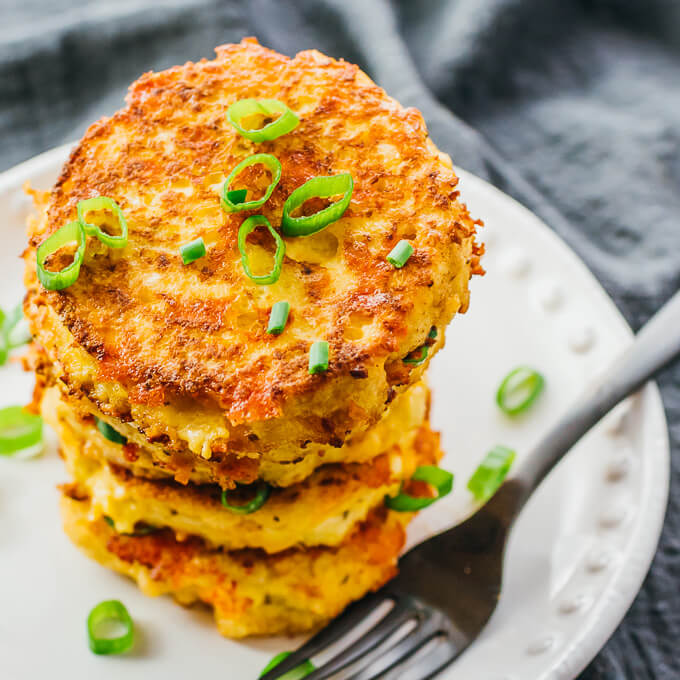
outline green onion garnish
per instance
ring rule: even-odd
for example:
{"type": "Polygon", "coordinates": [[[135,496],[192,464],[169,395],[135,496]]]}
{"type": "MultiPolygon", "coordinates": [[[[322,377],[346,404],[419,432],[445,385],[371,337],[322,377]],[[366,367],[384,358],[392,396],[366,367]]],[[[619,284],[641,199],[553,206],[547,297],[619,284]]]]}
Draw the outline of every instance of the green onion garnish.
{"type": "Polygon", "coordinates": [[[271,492],[271,487],[266,483],[261,481],[256,483],[255,488],[255,496],[249,501],[243,504],[233,505],[228,502],[228,490],[223,490],[221,497],[221,501],[223,506],[232,512],[238,514],[250,514],[256,511],[262,507],[268,499],[271,492]]]}
{"type": "Polygon", "coordinates": [[[96,424],[99,431],[106,439],[114,443],[123,445],[127,443],[127,438],[119,433],[105,421],[96,418],[96,424]]]}
{"type": "Polygon", "coordinates": [[[134,640],[134,627],[133,622],[125,606],[119,600],[112,600],[99,603],[91,611],[87,620],[87,629],[90,649],[96,654],[104,655],[113,654],[119,654],[127,651],[132,647],[134,640]],[[114,637],[106,634],[107,630],[112,624],[117,627],[122,627],[122,633],[114,637]]]}
{"type": "Polygon", "coordinates": [[[396,268],[402,268],[413,253],[414,249],[410,242],[406,240],[400,240],[397,244],[387,256],[386,260],[396,268]]]}
{"type": "MultiPolygon", "coordinates": [[[[136,527],[134,531],[129,533],[121,532],[117,532],[121,535],[126,536],[136,537],[145,536],[156,532],[160,530],[158,527],[150,526],[152,525],[142,524],[142,526],[136,527]]],[[[113,529],[117,531],[114,520],[108,515],[102,515],[104,521],[113,529]]]]}
{"type": "Polygon", "coordinates": [[[483,502],[489,499],[501,485],[511,467],[516,455],[515,451],[503,446],[497,445],[489,452],[468,481],[467,487],[477,500],[483,502]]]}
{"type": "Polygon", "coordinates": [[[526,410],[536,399],[543,389],[545,381],[542,375],[530,367],[521,366],[511,371],[503,380],[498,389],[496,396],[496,401],[500,409],[509,415],[516,415],[526,410]]]}
{"type": "Polygon", "coordinates": [[[227,192],[227,198],[230,203],[234,205],[240,204],[244,202],[247,196],[247,189],[241,189],[237,190],[232,190],[227,192]]]}
{"type": "Polygon", "coordinates": [[[42,286],[48,290],[61,290],[67,288],[77,280],[84,257],[86,244],[86,236],[82,225],[76,220],[63,226],[51,235],[36,250],[37,266],[37,274],[42,286]],[[78,242],[78,246],[71,263],[59,271],[50,271],[45,268],[45,263],[48,257],[67,244],[74,241],[78,242]]]}
{"type": "MultiPolygon", "coordinates": [[[[298,666],[280,677],[279,680],[300,680],[313,672],[316,668],[308,658],[298,666]]],[[[283,661],[290,656],[292,652],[288,651],[277,654],[272,659],[262,671],[259,677],[263,676],[277,666],[283,661]]]]}
{"type": "Polygon", "coordinates": [[[235,102],[227,109],[227,116],[229,121],[242,136],[255,142],[271,141],[293,130],[299,123],[299,117],[281,101],[274,99],[243,99],[235,102]],[[255,116],[270,118],[279,115],[275,120],[258,129],[251,129],[243,128],[241,123],[244,118],[255,116]]]}
{"type": "Polygon", "coordinates": [[[316,233],[342,217],[350,202],[353,189],[353,180],[351,174],[343,173],[333,176],[320,176],[312,178],[293,191],[284,204],[281,227],[283,234],[290,237],[307,236],[316,233]],[[292,217],[291,214],[312,197],[326,198],[343,193],[340,199],[317,212],[309,216],[292,217]]]}
{"type": "Polygon", "coordinates": [[[308,369],[310,374],[315,374],[324,372],[328,370],[329,360],[329,344],[325,341],[316,341],[311,345],[309,356],[309,364],[308,369]]]}
{"type": "Polygon", "coordinates": [[[93,236],[109,247],[114,248],[122,248],[127,245],[128,237],[128,225],[120,207],[114,200],[108,197],[100,196],[80,201],[77,206],[77,211],[78,219],[87,235],[93,236]],[[96,224],[87,222],[86,218],[88,213],[93,212],[98,212],[102,213],[108,211],[116,217],[120,230],[120,235],[115,235],[109,234],[104,231],[96,224]]]}
{"type": "Polygon", "coordinates": [[[385,497],[385,503],[388,508],[401,512],[414,512],[427,507],[451,492],[454,478],[453,474],[436,466],[418,466],[410,480],[425,482],[437,489],[437,496],[433,498],[425,498],[414,497],[403,492],[403,484],[397,496],[392,497],[388,496],[385,497]]]}
{"type": "Polygon", "coordinates": [[[271,311],[268,324],[267,331],[268,334],[278,335],[283,332],[288,318],[290,307],[289,303],[285,301],[279,301],[274,304],[271,311]]]}
{"type": "Polygon", "coordinates": [[[285,253],[285,245],[280,235],[272,227],[266,217],[262,215],[255,215],[246,219],[241,225],[238,232],[238,248],[241,254],[241,260],[244,271],[249,278],[256,283],[262,285],[267,285],[275,283],[279,278],[285,253]],[[268,274],[260,275],[254,275],[250,269],[249,258],[246,251],[246,242],[247,236],[260,226],[265,226],[274,239],[276,246],[276,250],[274,256],[274,264],[272,269],[268,274]]]}
{"type": "Polygon", "coordinates": [[[265,203],[270,197],[274,189],[280,180],[282,169],[279,160],[271,154],[262,153],[250,156],[239,163],[231,172],[226,179],[223,185],[221,203],[223,208],[228,212],[233,212],[254,209],[259,207],[265,203]],[[232,200],[235,192],[230,190],[229,187],[234,180],[245,168],[258,164],[262,164],[270,170],[272,179],[265,192],[261,198],[249,201],[244,201],[245,196],[241,194],[237,195],[241,200],[237,201],[232,200]]]}
{"type": "Polygon", "coordinates": [[[436,339],[437,335],[437,329],[433,326],[428,333],[427,339],[424,344],[417,348],[401,361],[407,364],[418,366],[422,365],[428,357],[430,344],[432,340],[436,339]]]}
{"type": "Polygon", "coordinates": [[[3,324],[0,318],[0,326],[6,336],[8,349],[14,348],[22,345],[30,341],[32,337],[29,328],[27,319],[23,316],[23,307],[20,302],[5,319],[3,324]]]}
{"type": "Polygon", "coordinates": [[[43,433],[43,423],[41,417],[27,412],[21,406],[10,406],[0,410],[0,455],[12,456],[18,454],[27,452],[42,445],[43,433]]]}
{"type": "Polygon", "coordinates": [[[205,256],[206,252],[205,244],[201,236],[200,237],[181,246],[180,247],[180,252],[184,265],[189,264],[205,256]]]}

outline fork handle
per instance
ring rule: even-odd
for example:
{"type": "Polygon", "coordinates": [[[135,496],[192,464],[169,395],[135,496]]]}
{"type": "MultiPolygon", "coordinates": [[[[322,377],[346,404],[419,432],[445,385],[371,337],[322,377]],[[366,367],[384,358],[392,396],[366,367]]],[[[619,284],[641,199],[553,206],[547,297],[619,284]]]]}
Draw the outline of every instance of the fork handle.
{"type": "Polygon", "coordinates": [[[613,362],[595,389],[588,392],[565,414],[524,460],[512,476],[522,489],[521,498],[516,510],[516,515],[531,494],[576,442],[621,401],[639,388],[658,372],[680,355],[680,290],[643,326],[628,349],[613,362]]]}

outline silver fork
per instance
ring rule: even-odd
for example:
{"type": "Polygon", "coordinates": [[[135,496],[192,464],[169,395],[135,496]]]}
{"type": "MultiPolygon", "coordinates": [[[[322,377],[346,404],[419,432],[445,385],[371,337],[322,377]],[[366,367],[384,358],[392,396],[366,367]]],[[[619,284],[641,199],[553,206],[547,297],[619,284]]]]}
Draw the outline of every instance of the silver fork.
{"type": "Polygon", "coordinates": [[[321,680],[335,676],[349,680],[428,680],[445,668],[477,638],[496,607],[501,591],[504,552],[510,529],[528,499],[547,475],[582,436],[618,403],[633,392],[680,354],[680,295],[679,291],[638,333],[632,345],[611,366],[597,388],[583,396],[552,429],[505,482],[487,504],[462,524],[433,537],[410,550],[399,561],[399,575],[380,590],[351,605],[347,610],[272,670],[262,676],[261,680],[276,680],[305,660],[326,651],[386,604],[392,607],[370,629],[307,676],[305,680],[321,680]],[[410,624],[408,632],[398,636],[410,624]]]}

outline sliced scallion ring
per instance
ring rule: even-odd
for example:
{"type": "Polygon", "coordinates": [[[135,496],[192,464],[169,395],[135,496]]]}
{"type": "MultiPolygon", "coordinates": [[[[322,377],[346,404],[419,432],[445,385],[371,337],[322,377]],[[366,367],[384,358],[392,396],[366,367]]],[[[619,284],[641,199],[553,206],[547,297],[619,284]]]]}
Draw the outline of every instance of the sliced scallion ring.
{"type": "Polygon", "coordinates": [[[281,228],[284,235],[290,237],[308,236],[321,230],[342,217],[350,202],[353,189],[353,180],[350,173],[342,173],[334,176],[320,176],[312,178],[293,191],[285,202],[283,210],[281,228]],[[292,213],[311,198],[326,198],[342,194],[340,199],[312,215],[306,216],[292,217],[292,213]]]}
{"type": "Polygon", "coordinates": [[[6,319],[5,314],[0,308],[0,367],[6,362],[9,352],[9,347],[7,335],[5,331],[5,325],[6,319]]]}
{"type": "MultiPolygon", "coordinates": [[[[145,536],[156,532],[160,530],[160,528],[149,525],[144,524],[139,527],[135,527],[134,531],[129,533],[121,532],[116,532],[121,535],[126,536],[136,537],[145,536]]],[[[103,514],[103,519],[112,529],[116,530],[115,521],[109,516],[103,514]]]]}
{"type": "Polygon", "coordinates": [[[270,197],[274,189],[280,180],[282,169],[279,160],[271,154],[262,153],[250,156],[241,161],[231,172],[226,179],[223,185],[222,192],[221,203],[225,211],[230,212],[234,212],[254,209],[263,205],[270,197]],[[270,172],[272,177],[271,181],[262,197],[258,199],[249,201],[245,201],[241,194],[235,195],[238,190],[229,190],[231,184],[242,171],[249,166],[258,164],[263,164],[270,172]]]}
{"type": "Polygon", "coordinates": [[[110,600],[99,603],[91,611],[87,620],[87,629],[90,649],[96,654],[104,655],[113,654],[119,654],[127,651],[132,647],[134,640],[134,624],[125,606],[119,600],[110,600]],[[107,635],[105,627],[113,625],[122,629],[119,635],[113,636],[107,635]]]}
{"type": "Polygon", "coordinates": [[[240,252],[242,265],[247,276],[254,282],[261,285],[267,285],[275,283],[279,279],[285,252],[285,245],[280,235],[272,227],[267,218],[262,215],[255,215],[246,219],[241,225],[238,232],[238,248],[240,252]],[[273,238],[276,244],[276,248],[273,267],[268,274],[260,275],[254,275],[250,267],[249,257],[246,250],[246,240],[249,234],[253,232],[258,226],[265,226],[273,238]]]}
{"type": "MultiPolygon", "coordinates": [[[[309,658],[295,668],[281,676],[278,680],[301,680],[313,672],[316,668],[309,658]]],[[[292,654],[292,652],[289,651],[276,654],[261,672],[259,677],[263,676],[277,666],[292,654]]]]}
{"type": "Polygon", "coordinates": [[[429,331],[426,342],[424,344],[417,348],[401,361],[407,364],[418,366],[422,365],[428,357],[430,346],[437,337],[437,329],[433,326],[429,331]]]}
{"type": "Polygon", "coordinates": [[[43,432],[43,423],[41,417],[27,412],[21,406],[10,406],[0,410],[0,455],[13,456],[36,448],[42,444],[43,432]]]}
{"type": "Polygon", "coordinates": [[[0,318],[0,326],[3,330],[7,340],[7,346],[11,349],[22,345],[30,341],[31,337],[27,319],[23,316],[23,308],[22,304],[18,304],[7,316],[4,321],[4,324],[0,318]]]}
{"type": "Polygon", "coordinates": [[[127,438],[122,435],[105,421],[95,418],[97,427],[100,433],[108,440],[114,443],[123,445],[127,443],[127,438]]]}
{"type": "Polygon", "coordinates": [[[240,135],[255,142],[271,141],[293,130],[299,123],[299,118],[285,103],[275,99],[242,99],[233,103],[227,110],[227,118],[240,135]],[[252,116],[262,116],[266,118],[278,116],[275,120],[257,129],[246,129],[241,124],[243,119],[252,116]]]}
{"type": "Polygon", "coordinates": [[[521,366],[508,373],[499,386],[496,396],[496,403],[502,411],[509,415],[516,415],[526,410],[534,402],[541,392],[545,383],[543,376],[532,368],[525,366],[521,366]]]}
{"type": "Polygon", "coordinates": [[[61,290],[67,288],[77,280],[85,254],[86,238],[84,230],[79,221],[73,221],[63,226],[51,235],[36,250],[37,268],[37,276],[44,288],[48,290],[61,290]],[[72,262],[59,271],[51,271],[45,268],[46,259],[68,243],[77,241],[78,246],[72,262]]]}
{"type": "Polygon", "coordinates": [[[516,455],[515,451],[504,446],[497,445],[489,452],[468,481],[467,487],[478,501],[484,502],[492,496],[502,484],[511,467],[516,455]]]}
{"type": "Polygon", "coordinates": [[[255,496],[249,501],[243,504],[234,505],[229,502],[228,497],[229,491],[223,490],[221,497],[221,501],[223,506],[232,512],[238,514],[250,514],[256,511],[262,507],[268,499],[271,492],[271,487],[266,483],[261,481],[256,483],[255,488],[255,496]]]}
{"type": "Polygon", "coordinates": [[[80,201],[77,206],[77,211],[78,219],[87,235],[93,236],[109,247],[114,248],[122,248],[127,245],[128,237],[128,225],[120,207],[114,200],[108,197],[100,196],[80,201]],[[106,233],[99,225],[88,222],[86,218],[90,212],[105,212],[110,211],[117,219],[121,234],[115,235],[106,233]]]}
{"type": "Polygon", "coordinates": [[[425,482],[434,487],[437,491],[437,496],[433,498],[423,498],[415,497],[403,492],[403,483],[401,491],[394,497],[386,496],[385,501],[386,506],[393,510],[401,512],[413,512],[426,508],[452,491],[454,475],[451,473],[436,466],[418,466],[410,480],[425,482]]]}

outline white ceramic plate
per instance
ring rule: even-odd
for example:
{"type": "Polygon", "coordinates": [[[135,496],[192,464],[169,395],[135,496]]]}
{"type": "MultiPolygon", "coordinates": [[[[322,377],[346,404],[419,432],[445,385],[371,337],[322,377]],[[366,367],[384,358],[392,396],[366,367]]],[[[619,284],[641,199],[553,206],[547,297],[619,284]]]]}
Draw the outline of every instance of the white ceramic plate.
{"type": "MultiPolygon", "coordinates": [[[[408,536],[412,544],[439,527],[457,522],[473,509],[464,483],[485,451],[498,442],[515,447],[522,454],[629,340],[632,334],[610,300],[577,257],[531,213],[483,181],[461,170],[461,191],[472,212],[486,220],[487,276],[474,281],[470,313],[456,319],[449,330],[447,347],[435,358],[430,375],[434,391],[433,422],[442,433],[447,457],[443,464],[456,473],[455,493],[422,514],[408,536]],[[510,422],[494,405],[495,390],[504,373],[521,362],[534,366],[547,376],[547,391],[527,416],[510,422]]],[[[667,430],[658,390],[651,384],[589,435],[551,477],[529,505],[510,539],[502,601],[484,634],[442,677],[448,680],[573,679],[610,636],[628,608],[640,586],[655,551],[667,503],[669,464],[667,430]]],[[[167,598],[151,599],[142,596],[133,584],[83,557],[68,541],[60,529],[55,484],[66,479],[52,439],[44,457],[33,461],[0,460],[0,677],[10,680],[68,676],[72,680],[145,680],[202,677],[253,680],[274,653],[294,646],[298,641],[274,639],[236,643],[220,638],[207,611],[180,609],[167,598]],[[84,620],[93,604],[112,597],[125,601],[137,625],[138,639],[133,653],[122,657],[96,657],[88,651],[84,620]]],[[[22,264],[17,255],[24,246],[24,222],[31,205],[21,190],[26,179],[39,189],[51,186],[69,150],[62,146],[0,175],[1,306],[8,309],[22,297],[22,264]]],[[[0,406],[28,401],[33,380],[13,365],[0,370],[0,406]]]]}

